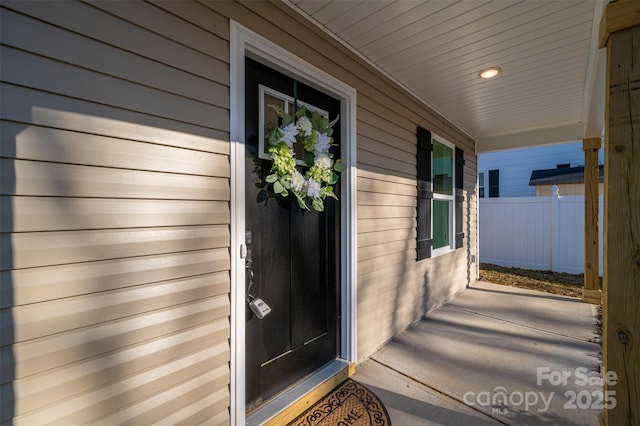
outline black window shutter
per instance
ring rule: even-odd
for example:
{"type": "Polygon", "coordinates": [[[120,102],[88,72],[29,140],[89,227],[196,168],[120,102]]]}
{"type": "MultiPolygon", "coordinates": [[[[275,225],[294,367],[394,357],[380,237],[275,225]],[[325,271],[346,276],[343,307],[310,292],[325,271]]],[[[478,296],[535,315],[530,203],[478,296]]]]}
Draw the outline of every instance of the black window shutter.
{"type": "Polygon", "coordinates": [[[432,240],[431,233],[431,206],[432,196],[431,173],[431,156],[433,149],[431,137],[431,132],[419,126],[417,132],[417,261],[431,257],[432,240]]]}
{"type": "Polygon", "coordinates": [[[489,170],[489,197],[499,197],[499,170],[489,170]]]}
{"type": "Polygon", "coordinates": [[[454,197],[455,205],[455,249],[463,247],[464,234],[463,229],[463,204],[464,198],[463,187],[464,165],[464,152],[459,148],[455,148],[455,199],[454,197]]]}

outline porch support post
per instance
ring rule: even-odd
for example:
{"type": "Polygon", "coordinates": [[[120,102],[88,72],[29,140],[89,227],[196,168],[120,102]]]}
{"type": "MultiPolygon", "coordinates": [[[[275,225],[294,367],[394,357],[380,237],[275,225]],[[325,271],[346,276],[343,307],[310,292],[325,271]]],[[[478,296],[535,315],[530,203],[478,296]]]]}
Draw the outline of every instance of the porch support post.
{"type": "Polygon", "coordinates": [[[598,177],[599,173],[598,160],[598,152],[601,146],[601,138],[589,138],[583,140],[583,149],[585,153],[584,181],[585,189],[585,257],[584,274],[583,301],[588,303],[601,304],[601,293],[599,279],[599,249],[598,226],[599,195],[598,190],[598,177]]]}
{"type": "Polygon", "coordinates": [[[640,346],[640,240],[640,22],[640,2],[633,0],[618,0],[607,5],[600,26],[600,47],[607,47],[607,73],[605,131],[605,177],[603,327],[603,366],[604,390],[615,399],[616,405],[606,403],[601,423],[608,426],[631,425],[640,424],[640,346]]]}

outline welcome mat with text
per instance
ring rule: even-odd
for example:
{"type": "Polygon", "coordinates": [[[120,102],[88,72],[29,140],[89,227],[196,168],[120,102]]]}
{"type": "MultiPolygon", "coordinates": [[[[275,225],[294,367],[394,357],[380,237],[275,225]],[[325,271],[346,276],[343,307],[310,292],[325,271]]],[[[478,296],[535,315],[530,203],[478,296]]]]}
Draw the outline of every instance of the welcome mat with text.
{"type": "Polygon", "coordinates": [[[390,426],[391,422],[385,407],[376,395],[358,382],[349,379],[331,391],[317,403],[288,425],[292,426],[390,426]]]}

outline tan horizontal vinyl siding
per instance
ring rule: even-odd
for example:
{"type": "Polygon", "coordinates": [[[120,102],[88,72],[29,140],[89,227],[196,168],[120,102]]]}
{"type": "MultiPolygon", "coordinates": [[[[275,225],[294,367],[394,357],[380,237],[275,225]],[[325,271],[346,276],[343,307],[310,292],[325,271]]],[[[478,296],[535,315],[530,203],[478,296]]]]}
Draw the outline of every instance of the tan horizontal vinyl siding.
{"type": "Polygon", "coordinates": [[[11,234],[0,234],[1,243],[0,270],[19,269],[53,265],[142,256],[164,253],[180,252],[185,249],[198,250],[229,247],[229,229],[227,225],[211,225],[207,226],[154,227],[137,229],[134,234],[130,229],[81,230],[74,232],[27,232],[11,234]]]}
{"type": "Polygon", "coordinates": [[[416,128],[421,125],[465,150],[465,195],[471,207],[475,206],[475,166],[474,141],[445,119],[375,69],[287,5],[279,2],[219,2],[203,0],[203,4],[253,30],[357,90],[357,168],[358,297],[358,354],[360,359],[365,358],[391,337],[430,310],[445,302],[475,279],[475,274],[468,275],[470,254],[475,252],[475,236],[470,239],[469,234],[475,233],[475,216],[465,215],[465,248],[440,257],[421,262],[415,262],[416,190],[416,128]]]}
{"type": "MultiPolygon", "coordinates": [[[[153,3],[3,2],[2,18],[2,169],[0,238],[2,286],[2,358],[15,360],[2,366],[3,395],[12,395],[0,409],[4,416],[15,414],[15,424],[40,423],[42,418],[61,423],[146,424],[163,419],[167,422],[228,424],[229,298],[229,83],[228,16],[237,20],[357,89],[358,93],[358,348],[361,359],[428,310],[445,301],[468,281],[468,252],[475,253],[475,236],[465,240],[465,249],[425,262],[415,263],[415,127],[421,124],[466,150],[465,187],[469,207],[475,206],[475,162],[471,139],[283,4],[262,2],[241,3],[204,1],[199,3],[162,1],[153,3]]],[[[474,208],[465,220],[470,234],[475,233],[474,208]]]]}
{"type": "Polygon", "coordinates": [[[0,420],[17,424],[149,424],[155,422],[229,424],[230,257],[229,70],[228,20],[198,3],[156,3],[138,2],[3,2],[0,15],[2,31],[2,62],[0,144],[0,282],[0,341],[2,402],[0,420]]]}

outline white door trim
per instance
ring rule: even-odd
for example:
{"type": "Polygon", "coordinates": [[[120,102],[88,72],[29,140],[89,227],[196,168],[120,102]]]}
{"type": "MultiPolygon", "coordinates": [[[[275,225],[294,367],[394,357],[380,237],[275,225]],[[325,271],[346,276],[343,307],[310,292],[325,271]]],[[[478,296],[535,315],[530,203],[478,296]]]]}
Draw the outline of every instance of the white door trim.
{"type": "Polygon", "coordinates": [[[230,21],[230,133],[231,149],[230,153],[231,173],[230,181],[231,191],[230,213],[231,217],[231,365],[231,425],[245,425],[245,417],[245,287],[244,259],[241,258],[240,247],[244,240],[245,231],[244,174],[245,137],[244,130],[245,69],[244,64],[246,55],[289,75],[306,84],[320,89],[341,100],[342,141],[341,156],[348,167],[341,175],[341,354],[341,358],[350,363],[357,362],[356,310],[357,256],[356,222],[357,214],[356,186],[357,182],[356,167],[356,90],[236,22],[230,21]]]}

